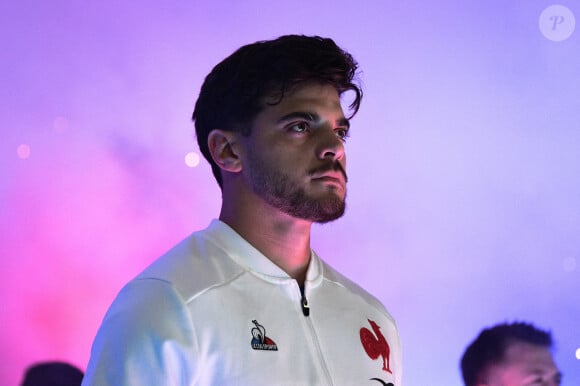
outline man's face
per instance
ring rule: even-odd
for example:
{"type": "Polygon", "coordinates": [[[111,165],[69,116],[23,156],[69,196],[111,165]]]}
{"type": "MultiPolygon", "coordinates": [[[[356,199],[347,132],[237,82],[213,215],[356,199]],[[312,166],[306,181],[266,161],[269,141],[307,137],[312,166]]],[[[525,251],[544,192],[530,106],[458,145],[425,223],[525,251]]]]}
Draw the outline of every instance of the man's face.
{"type": "Polygon", "coordinates": [[[258,114],[253,123],[250,136],[242,138],[247,150],[242,171],[250,182],[252,190],[268,204],[293,217],[321,223],[337,219],[344,213],[346,192],[346,162],[344,144],[349,128],[348,120],[344,116],[337,91],[331,85],[304,84],[285,94],[281,102],[275,105],[268,105],[258,114]]]}
{"type": "Polygon", "coordinates": [[[517,342],[510,345],[506,351],[505,359],[503,363],[491,367],[488,372],[488,381],[487,385],[492,386],[553,386],[560,385],[562,375],[559,371],[554,362],[550,351],[548,348],[521,342],[517,342]]]}

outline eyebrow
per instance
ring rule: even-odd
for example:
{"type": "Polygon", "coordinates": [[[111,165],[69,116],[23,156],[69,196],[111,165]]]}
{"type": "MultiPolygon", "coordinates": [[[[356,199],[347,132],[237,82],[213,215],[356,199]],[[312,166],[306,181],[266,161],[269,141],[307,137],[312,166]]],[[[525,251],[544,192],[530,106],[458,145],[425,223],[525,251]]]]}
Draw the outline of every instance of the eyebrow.
{"type": "MultiPolygon", "coordinates": [[[[544,378],[544,372],[540,370],[533,370],[525,379],[525,380],[530,379],[530,380],[535,379],[544,378]]],[[[557,371],[551,375],[549,379],[556,380],[560,382],[561,382],[563,377],[563,373],[561,371],[557,371]]]]}
{"type": "MultiPolygon", "coordinates": [[[[277,123],[282,123],[291,121],[297,119],[301,119],[313,122],[316,122],[321,120],[320,116],[316,112],[297,111],[296,112],[292,112],[283,116],[279,119],[278,119],[277,123]]],[[[338,126],[345,127],[348,129],[350,128],[350,121],[345,118],[341,118],[335,121],[338,126]]]]}

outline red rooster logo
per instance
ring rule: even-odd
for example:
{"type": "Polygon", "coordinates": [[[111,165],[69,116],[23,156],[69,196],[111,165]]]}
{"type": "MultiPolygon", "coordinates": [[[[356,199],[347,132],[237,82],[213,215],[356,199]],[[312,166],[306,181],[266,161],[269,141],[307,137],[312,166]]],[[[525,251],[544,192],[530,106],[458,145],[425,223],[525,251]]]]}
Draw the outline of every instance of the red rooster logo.
{"type": "Polygon", "coordinates": [[[383,370],[392,374],[390,367],[390,348],[378,325],[372,320],[368,319],[369,322],[374,332],[374,335],[368,328],[360,328],[360,337],[364,350],[371,359],[375,360],[381,356],[383,360],[383,370]]]}

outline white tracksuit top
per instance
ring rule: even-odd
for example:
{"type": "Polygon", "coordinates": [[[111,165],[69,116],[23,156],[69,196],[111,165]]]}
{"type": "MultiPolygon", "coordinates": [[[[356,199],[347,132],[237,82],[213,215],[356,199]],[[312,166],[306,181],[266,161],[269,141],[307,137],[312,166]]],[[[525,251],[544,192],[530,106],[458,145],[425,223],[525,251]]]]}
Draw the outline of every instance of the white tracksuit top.
{"type": "Polygon", "coordinates": [[[312,251],[303,297],[297,282],[289,276],[224,223],[215,219],[207,229],[192,234],[155,262],[122,289],[106,314],[93,344],[83,386],[133,385],[137,386],[249,385],[378,385],[401,386],[402,360],[400,341],[395,322],[378,300],[328,266],[312,251]]]}

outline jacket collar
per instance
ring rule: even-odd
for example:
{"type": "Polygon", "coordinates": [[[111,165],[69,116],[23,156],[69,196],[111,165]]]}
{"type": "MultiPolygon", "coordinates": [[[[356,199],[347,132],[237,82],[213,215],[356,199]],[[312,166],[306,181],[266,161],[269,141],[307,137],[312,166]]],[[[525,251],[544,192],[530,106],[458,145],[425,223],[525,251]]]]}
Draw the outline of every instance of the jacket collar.
{"type": "MultiPolygon", "coordinates": [[[[207,228],[205,234],[212,242],[224,250],[231,259],[241,266],[266,280],[274,282],[284,282],[293,279],[284,271],[237,233],[236,231],[220,220],[214,219],[207,228]]],[[[306,280],[309,287],[317,286],[322,280],[323,272],[322,263],[315,252],[311,249],[311,256],[307,272],[306,280]]]]}

